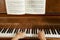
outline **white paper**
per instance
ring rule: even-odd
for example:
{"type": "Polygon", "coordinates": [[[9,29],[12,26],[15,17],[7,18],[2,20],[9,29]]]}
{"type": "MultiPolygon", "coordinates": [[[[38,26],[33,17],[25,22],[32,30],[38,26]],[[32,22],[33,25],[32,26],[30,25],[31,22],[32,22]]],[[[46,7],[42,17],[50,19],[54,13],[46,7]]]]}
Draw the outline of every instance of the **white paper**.
{"type": "Polygon", "coordinates": [[[27,0],[26,3],[27,7],[26,5],[26,13],[31,14],[45,14],[45,12],[46,0],[27,0]]]}
{"type": "Polygon", "coordinates": [[[6,0],[6,4],[7,14],[15,14],[13,15],[25,14],[25,0],[6,0]]]}
{"type": "Polygon", "coordinates": [[[25,14],[45,14],[45,10],[46,0],[6,0],[6,4],[7,14],[12,14],[16,15],[25,14]]]}

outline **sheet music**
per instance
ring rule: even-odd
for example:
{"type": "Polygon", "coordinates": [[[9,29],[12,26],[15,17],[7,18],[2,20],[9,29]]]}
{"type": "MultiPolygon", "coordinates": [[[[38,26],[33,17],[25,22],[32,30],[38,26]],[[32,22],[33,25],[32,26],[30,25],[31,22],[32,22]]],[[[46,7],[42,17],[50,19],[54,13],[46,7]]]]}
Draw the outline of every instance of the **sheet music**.
{"type": "Polygon", "coordinates": [[[29,14],[45,14],[45,12],[46,0],[26,0],[26,12],[29,14]]]}
{"type": "Polygon", "coordinates": [[[15,14],[13,15],[25,14],[25,0],[6,0],[6,4],[7,14],[15,14]]]}
{"type": "Polygon", "coordinates": [[[28,13],[26,14],[45,14],[45,10],[46,0],[6,0],[6,4],[7,14],[12,14],[17,15],[24,14],[28,13]]]}

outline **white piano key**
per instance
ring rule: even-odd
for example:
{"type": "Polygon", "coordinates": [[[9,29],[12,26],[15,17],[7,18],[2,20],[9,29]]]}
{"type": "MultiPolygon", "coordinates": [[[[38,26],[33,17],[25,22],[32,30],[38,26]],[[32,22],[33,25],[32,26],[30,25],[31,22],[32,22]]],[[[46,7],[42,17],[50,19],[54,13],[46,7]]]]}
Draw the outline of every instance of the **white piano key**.
{"type": "Polygon", "coordinates": [[[60,35],[45,35],[45,37],[52,38],[60,38],[60,35]]]}
{"type": "Polygon", "coordinates": [[[49,30],[50,34],[51,34],[50,28],[49,30]]]}
{"type": "MultiPolygon", "coordinates": [[[[0,37],[5,37],[10,38],[8,37],[13,37],[17,34],[11,34],[13,33],[8,34],[10,33],[6,34],[8,33],[2,33],[4,34],[0,33],[1,34],[0,37]]],[[[52,38],[60,38],[60,35],[47,35],[49,34],[45,35],[45,37],[52,38]]],[[[26,37],[37,37],[37,35],[31,34],[26,34],[26,37]]]]}
{"type": "Polygon", "coordinates": [[[21,28],[20,31],[21,32],[22,32],[21,28]]]}
{"type": "Polygon", "coordinates": [[[38,35],[36,34],[26,34],[26,37],[38,37],[38,35]]]}
{"type": "Polygon", "coordinates": [[[51,29],[49,29],[51,34],[49,35],[53,35],[51,29]]]}
{"type": "Polygon", "coordinates": [[[18,29],[18,34],[20,31],[20,29],[18,29]]]}
{"type": "Polygon", "coordinates": [[[41,30],[44,32],[44,29],[41,30]]]}
{"type": "Polygon", "coordinates": [[[37,29],[37,34],[39,31],[39,29],[37,29]]]}
{"type": "Polygon", "coordinates": [[[4,28],[1,30],[1,33],[4,29],[4,28]]]}
{"type": "MultiPolygon", "coordinates": [[[[52,38],[60,38],[60,35],[51,35],[47,34],[46,36],[45,34],[45,37],[52,38]]],[[[38,37],[38,35],[32,34],[26,34],[26,37],[38,37]]]]}
{"type": "Polygon", "coordinates": [[[56,35],[58,35],[57,30],[55,28],[56,35]]]}
{"type": "Polygon", "coordinates": [[[9,33],[0,33],[1,34],[0,37],[4,38],[8,37],[6,38],[15,37],[15,34],[9,33]]]}
{"type": "Polygon", "coordinates": [[[14,28],[12,33],[14,34],[14,31],[17,29],[14,28]]]}
{"type": "Polygon", "coordinates": [[[30,29],[30,34],[32,34],[32,29],[30,29]]]}
{"type": "Polygon", "coordinates": [[[28,29],[25,29],[25,34],[27,30],[28,29]]]}
{"type": "Polygon", "coordinates": [[[8,27],[5,33],[7,33],[7,32],[9,29],[8,27]]]}
{"type": "MultiPolygon", "coordinates": [[[[7,37],[7,38],[14,37],[16,34],[13,33],[15,29],[13,31],[12,33],[0,33],[0,37],[2,37],[3,38],[4,37],[4,38],[7,37]]],[[[52,33],[51,34],[45,34],[45,37],[48,37],[48,38],[60,38],[60,35],[59,34],[58,35],[55,34],[54,36],[52,33]]],[[[38,35],[37,34],[33,34],[31,33],[32,29],[30,29],[30,34],[26,34],[27,37],[37,37],[38,35]]],[[[27,29],[25,29],[25,34],[27,29]]],[[[43,28],[42,30],[44,30],[43,28]]],[[[48,29],[51,30],[51,29],[48,29]]],[[[3,30],[3,29],[2,29],[3,30]]],[[[20,30],[20,29],[19,29],[20,30]]],[[[55,30],[56,31],[56,30],[55,30]]],[[[51,32],[51,31],[50,31],[51,32]]]]}
{"type": "Polygon", "coordinates": [[[21,28],[20,31],[21,32],[22,32],[21,28]]]}

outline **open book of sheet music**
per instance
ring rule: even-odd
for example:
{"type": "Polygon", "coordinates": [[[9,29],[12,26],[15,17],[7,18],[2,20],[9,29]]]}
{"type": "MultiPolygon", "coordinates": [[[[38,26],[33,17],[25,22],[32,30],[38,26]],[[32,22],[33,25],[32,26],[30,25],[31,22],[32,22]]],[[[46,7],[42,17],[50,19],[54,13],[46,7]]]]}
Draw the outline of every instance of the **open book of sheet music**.
{"type": "Polygon", "coordinates": [[[7,14],[19,15],[26,14],[45,14],[45,8],[46,0],[5,0],[6,6],[7,14]]]}

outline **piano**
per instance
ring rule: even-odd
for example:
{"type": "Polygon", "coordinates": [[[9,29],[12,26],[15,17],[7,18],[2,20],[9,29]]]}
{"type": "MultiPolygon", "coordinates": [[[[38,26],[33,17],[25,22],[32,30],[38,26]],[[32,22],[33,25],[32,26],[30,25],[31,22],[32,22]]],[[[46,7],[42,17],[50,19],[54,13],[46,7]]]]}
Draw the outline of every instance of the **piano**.
{"type": "MultiPolygon", "coordinates": [[[[26,33],[26,37],[32,38],[34,38],[32,37],[37,38],[38,34],[37,36],[38,32],[38,31],[42,31],[43,30],[45,34],[45,36],[47,39],[48,40],[53,40],[51,39],[55,40],[59,39],[58,40],[60,39],[60,24],[50,24],[46,25],[48,24],[44,25],[34,25],[36,26],[32,25],[32,27],[28,28],[30,27],[22,27],[20,23],[0,23],[0,39],[3,40],[1,39],[7,40],[11,40],[11,38],[12,38],[17,34],[15,33],[21,32],[25,32],[26,33]]],[[[28,24],[28,26],[29,26],[29,25],[28,24]]]]}
{"type": "Polygon", "coordinates": [[[47,39],[48,40],[60,40],[60,0],[46,0],[46,14],[44,15],[17,15],[19,16],[15,15],[7,15],[6,12],[5,0],[0,0],[0,40],[10,40],[15,36],[17,32],[25,32],[28,38],[29,37],[37,37],[37,35],[38,31],[42,31],[43,30],[45,34],[45,36],[47,39]]]}
{"type": "MultiPolygon", "coordinates": [[[[5,38],[11,38],[15,36],[17,34],[15,33],[21,32],[25,32],[26,33],[26,37],[38,37],[38,35],[37,35],[39,31],[42,31],[43,30],[45,34],[45,37],[50,38],[60,38],[60,28],[56,29],[57,28],[53,29],[47,29],[35,28],[28,28],[24,29],[20,28],[0,28],[0,37],[5,38]]],[[[55,25],[54,25],[51,27],[56,26],[56,25],[55,25]]],[[[50,26],[52,25],[48,25],[46,26],[50,26]]],[[[60,26],[60,25],[57,25],[58,26],[60,26]]]]}

